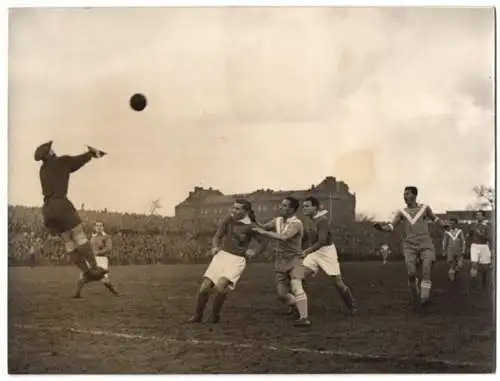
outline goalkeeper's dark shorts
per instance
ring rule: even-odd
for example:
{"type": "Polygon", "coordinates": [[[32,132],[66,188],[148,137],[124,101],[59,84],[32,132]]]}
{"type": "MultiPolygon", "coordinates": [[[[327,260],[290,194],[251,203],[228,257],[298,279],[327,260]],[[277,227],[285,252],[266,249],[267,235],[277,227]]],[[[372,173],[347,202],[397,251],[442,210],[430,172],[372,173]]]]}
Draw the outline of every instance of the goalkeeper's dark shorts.
{"type": "Polygon", "coordinates": [[[42,208],[42,213],[45,227],[54,235],[58,235],[71,230],[82,223],[82,221],[74,205],[66,198],[55,198],[47,201],[42,208]]]}

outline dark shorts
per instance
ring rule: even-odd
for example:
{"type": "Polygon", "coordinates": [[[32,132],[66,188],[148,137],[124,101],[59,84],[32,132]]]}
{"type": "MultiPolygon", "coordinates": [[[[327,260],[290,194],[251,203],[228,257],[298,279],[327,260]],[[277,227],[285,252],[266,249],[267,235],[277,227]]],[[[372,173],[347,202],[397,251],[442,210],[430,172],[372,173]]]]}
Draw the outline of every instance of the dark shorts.
{"type": "Polygon", "coordinates": [[[71,202],[66,199],[52,199],[43,205],[42,212],[45,227],[54,235],[59,235],[72,229],[81,224],[82,221],[77,211],[71,202]]]}

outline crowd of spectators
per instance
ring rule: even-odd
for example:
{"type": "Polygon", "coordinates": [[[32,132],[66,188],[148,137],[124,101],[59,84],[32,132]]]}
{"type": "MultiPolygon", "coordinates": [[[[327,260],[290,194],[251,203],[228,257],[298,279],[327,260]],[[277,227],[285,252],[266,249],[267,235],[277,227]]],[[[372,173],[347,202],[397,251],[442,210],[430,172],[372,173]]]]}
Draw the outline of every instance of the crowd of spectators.
{"type": "MultiPolygon", "coordinates": [[[[112,236],[113,249],[109,261],[114,265],[172,263],[204,263],[208,261],[212,237],[217,227],[213,221],[200,220],[196,221],[149,215],[131,214],[102,211],[79,211],[88,234],[92,232],[92,224],[98,220],[103,221],[106,232],[112,236]]],[[[35,242],[39,243],[35,261],[39,264],[68,264],[68,258],[58,237],[50,236],[43,227],[40,208],[16,206],[8,206],[9,264],[14,265],[27,264],[30,259],[30,250],[35,242]]],[[[378,250],[384,244],[388,244],[392,251],[391,260],[402,260],[400,248],[401,232],[397,230],[391,234],[377,232],[369,221],[361,221],[333,227],[334,239],[341,260],[371,260],[379,258],[378,250]]],[[[440,251],[443,232],[431,224],[431,232],[435,241],[438,259],[441,255],[440,251]]],[[[255,260],[269,262],[272,258],[272,243],[263,255],[255,260]]]]}

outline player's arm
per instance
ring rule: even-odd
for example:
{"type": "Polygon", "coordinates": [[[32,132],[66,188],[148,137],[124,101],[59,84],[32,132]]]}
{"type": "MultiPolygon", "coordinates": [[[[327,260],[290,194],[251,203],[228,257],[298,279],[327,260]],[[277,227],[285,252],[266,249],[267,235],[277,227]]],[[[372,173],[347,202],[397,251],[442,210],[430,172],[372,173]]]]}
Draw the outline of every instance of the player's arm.
{"type": "Polygon", "coordinates": [[[442,250],[443,256],[446,256],[446,252],[448,247],[449,241],[449,235],[445,232],[443,239],[442,246],[442,250]]]}
{"type": "Polygon", "coordinates": [[[263,229],[267,231],[275,231],[276,229],[276,219],[274,219],[264,224],[258,223],[257,222],[258,227],[263,229]]]}
{"type": "Polygon", "coordinates": [[[70,172],[74,172],[78,170],[91,160],[94,156],[94,154],[90,151],[87,152],[79,155],[75,155],[71,156],[69,155],[61,156],[60,160],[63,160],[66,164],[70,172]]]}
{"type": "Polygon", "coordinates": [[[265,229],[259,228],[254,228],[253,230],[258,233],[264,236],[274,239],[282,241],[286,241],[292,238],[301,231],[302,227],[302,223],[300,222],[291,222],[287,230],[283,233],[279,233],[263,230],[265,229]]]}
{"type": "Polygon", "coordinates": [[[253,232],[252,237],[258,244],[257,248],[254,250],[248,249],[246,255],[247,257],[251,258],[260,254],[265,251],[269,243],[269,239],[259,235],[257,233],[253,232]]]}
{"type": "Polygon", "coordinates": [[[466,240],[465,235],[463,231],[464,230],[460,230],[459,236],[461,248],[461,252],[463,255],[466,251],[466,240]]]}
{"type": "Polygon", "coordinates": [[[317,238],[316,242],[305,250],[304,249],[303,255],[307,255],[318,250],[322,247],[328,245],[327,238],[328,240],[329,225],[327,220],[323,219],[319,219],[316,226],[317,232],[317,238]]]}
{"type": "Polygon", "coordinates": [[[431,208],[428,205],[426,208],[426,214],[429,219],[437,225],[442,228],[445,228],[447,225],[447,223],[438,218],[433,212],[431,208]]]}
{"type": "Polygon", "coordinates": [[[395,226],[397,226],[400,222],[402,218],[402,216],[400,211],[398,211],[391,222],[387,224],[377,223],[374,224],[374,227],[378,230],[387,232],[391,232],[393,231],[395,226]]]}
{"type": "Polygon", "coordinates": [[[104,252],[106,253],[110,253],[112,249],[112,240],[110,235],[106,236],[104,252]]]}
{"type": "Polygon", "coordinates": [[[212,243],[212,254],[216,254],[216,253],[221,250],[222,240],[227,233],[227,230],[228,218],[225,219],[219,223],[217,230],[213,238],[212,243]]]}

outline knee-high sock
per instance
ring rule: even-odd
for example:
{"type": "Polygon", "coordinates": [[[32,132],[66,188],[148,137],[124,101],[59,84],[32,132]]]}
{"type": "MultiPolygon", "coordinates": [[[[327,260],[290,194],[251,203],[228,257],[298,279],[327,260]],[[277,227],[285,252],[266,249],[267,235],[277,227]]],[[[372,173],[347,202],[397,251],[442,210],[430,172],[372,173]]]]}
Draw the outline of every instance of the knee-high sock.
{"type": "Polygon", "coordinates": [[[308,300],[307,295],[302,286],[302,281],[298,279],[293,279],[291,282],[293,294],[295,298],[295,303],[301,319],[306,319],[308,316],[308,300]]]}
{"type": "Polygon", "coordinates": [[[213,316],[216,317],[220,316],[220,313],[227,296],[227,293],[223,293],[218,291],[216,291],[213,303],[213,316]]]}
{"type": "Polygon", "coordinates": [[[197,297],[197,301],[195,313],[197,317],[201,318],[202,317],[207,303],[209,299],[209,293],[207,292],[200,292],[197,297]]]}
{"type": "Polygon", "coordinates": [[[341,298],[344,303],[349,309],[353,309],[355,306],[355,302],[350,289],[348,286],[344,286],[346,287],[342,289],[339,288],[338,290],[340,294],[341,298]]]}
{"type": "Polygon", "coordinates": [[[85,286],[86,282],[84,279],[80,279],[77,283],[77,287],[74,295],[77,297],[79,297],[84,286],[85,286]]]}
{"type": "Polygon", "coordinates": [[[429,280],[422,280],[421,283],[420,296],[422,300],[426,300],[429,298],[431,290],[432,284],[433,283],[429,280]]]}

